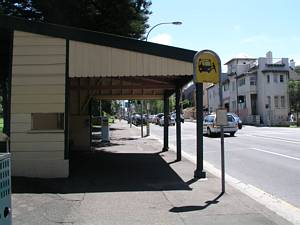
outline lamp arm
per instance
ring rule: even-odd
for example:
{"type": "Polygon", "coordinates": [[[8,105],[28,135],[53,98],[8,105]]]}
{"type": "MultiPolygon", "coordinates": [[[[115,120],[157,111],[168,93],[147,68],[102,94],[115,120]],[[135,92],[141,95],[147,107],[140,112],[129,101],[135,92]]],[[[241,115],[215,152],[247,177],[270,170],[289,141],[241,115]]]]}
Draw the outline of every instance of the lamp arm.
{"type": "Polygon", "coordinates": [[[148,37],[151,31],[155,28],[160,25],[167,24],[172,24],[172,22],[162,22],[164,23],[159,23],[152,27],[148,32],[146,36],[146,43],[148,39],[148,37]]]}

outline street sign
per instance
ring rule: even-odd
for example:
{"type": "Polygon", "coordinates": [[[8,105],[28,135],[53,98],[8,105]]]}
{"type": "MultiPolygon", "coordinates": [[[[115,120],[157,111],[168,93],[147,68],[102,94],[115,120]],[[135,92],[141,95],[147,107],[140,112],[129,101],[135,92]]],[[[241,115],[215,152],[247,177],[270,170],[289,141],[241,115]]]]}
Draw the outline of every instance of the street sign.
{"type": "Polygon", "coordinates": [[[210,50],[205,50],[198,52],[194,57],[193,63],[194,69],[194,82],[197,83],[206,83],[204,82],[211,83],[218,83],[220,79],[221,64],[219,56],[214,52],[210,50]]]}
{"type": "Polygon", "coordinates": [[[227,109],[220,108],[216,110],[216,125],[221,126],[226,126],[228,125],[227,114],[227,109]]]}

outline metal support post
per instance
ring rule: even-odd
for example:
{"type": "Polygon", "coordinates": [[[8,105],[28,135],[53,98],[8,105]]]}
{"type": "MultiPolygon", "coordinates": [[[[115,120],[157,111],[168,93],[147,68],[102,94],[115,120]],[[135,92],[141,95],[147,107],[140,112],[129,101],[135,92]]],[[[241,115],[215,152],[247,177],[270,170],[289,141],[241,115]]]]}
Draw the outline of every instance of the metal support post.
{"type": "MultiPolygon", "coordinates": [[[[221,143],[221,177],[222,189],[222,193],[225,193],[225,162],[224,145],[224,126],[222,125],[220,125],[221,143]]],[[[219,81],[219,90],[220,104],[219,108],[222,108],[223,106],[223,97],[222,84],[221,71],[221,67],[219,72],[220,76],[219,81]]]]}
{"type": "Polygon", "coordinates": [[[147,112],[147,122],[146,120],[147,128],[146,132],[147,134],[145,135],[150,136],[150,129],[149,116],[150,104],[148,101],[146,106],[147,112]]]}
{"type": "Polygon", "coordinates": [[[143,138],[144,137],[143,134],[143,100],[141,100],[141,137],[143,138]]]}
{"type": "Polygon", "coordinates": [[[176,101],[176,134],[176,138],[177,156],[177,161],[180,161],[181,159],[181,106],[180,101],[181,95],[181,91],[179,87],[176,87],[176,91],[175,95],[176,101]]]}
{"type": "Polygon", "coordinates": [[[206,178],[206,173],[203,169],[203,83],[195,83],[196,89],[196,118],[197,124],[196,135],[197,139],[196,144],[197,157],[196,162],[196,169],[194,173],[194,177],[197,179],[206,178]]]}
{"type": "Polygon", "coordinates": [[[162,151],[167,151],[169,150],[168,139],[168,131],[169,123],[168,125],[169,121],[168,117],[169,115],[169,99],[167,94],[168,94],[165,90],[164,95],[164,145],[162,151]]]}

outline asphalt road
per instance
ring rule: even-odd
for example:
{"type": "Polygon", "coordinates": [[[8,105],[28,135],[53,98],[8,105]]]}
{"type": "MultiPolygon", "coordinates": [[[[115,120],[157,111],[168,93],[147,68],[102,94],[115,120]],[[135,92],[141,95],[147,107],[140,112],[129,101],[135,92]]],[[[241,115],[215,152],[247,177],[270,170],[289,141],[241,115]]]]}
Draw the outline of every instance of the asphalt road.
{"type": "MultiPolygon", "coordinates": [[[[252,185],[295,206],[300,208],[300,128],[294,128],[260,127],[244,126],[243,129],[238,131],[234,137],[225,136],[225,155],[226,173],[244,183],[252,185]]],[[[220,169],[220,137],[204,137],[204,160],[215,166],[216,168],[220,169]]],[[[194,156],[196,155],[196,124],[191,122],[186,122],[182,124],[182,151],[194,156]]],[[[163,128],[156,125],[151,125],[151,134],[163,140],[163,128]]],[[[174,126],[169,128],[169,143],[176,146],[176,128],[174,126]]]]}

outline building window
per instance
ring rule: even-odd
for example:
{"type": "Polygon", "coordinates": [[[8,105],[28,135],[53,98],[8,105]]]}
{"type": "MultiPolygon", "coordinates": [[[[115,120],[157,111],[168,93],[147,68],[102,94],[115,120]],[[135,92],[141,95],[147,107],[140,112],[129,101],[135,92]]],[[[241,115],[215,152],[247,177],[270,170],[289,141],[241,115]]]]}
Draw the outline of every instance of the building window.
{"type": "Polygon", "coordinates": [[[274,104],[275,108],[279,108],[279,100],[278,96],[274,96],[274,104]]]}
{"type": "Polygon", "coordinates": [[[284,75],[280,75],[280,83],[283,83],[284,81],[284,75]]]}
{"type": "Polygon", "coordinates": [[[267,78],[267,83],[270,83],[270,75],[268,73],[267,78]]]}
{"type": "Polygon", "coordinates": [[[246,85],[245,84],[245,78],[242,78],[238,80],[239,87],[240,86],[246,85]]]}
{"type": "Polygon", "coordinates": [[[281,107],[284,108],[285,108],[285,96],[281,96],[281,107]]]}
{"type": "Polygon", "coordinates": [[[227,81],[224,85],[224,91],[227,91],[229,88],[229,83],[227,81]]]}
{"type": "Polygon", "coordinates": [[[275,74],[274,73],[273,78],[274,83],[278,83],[278,76],[279,75],[275,74]]]}
{"type": "Polygon", "coordinates": [[[256,85],[256,76],[250,76],[250,85],[256,85]]]}
{"type": "Polygon", "coordinates": [[[32,113],[31,116],[32,126],[32,130],[63,130],[64,128],[64,113],[32,113]]]}
{"type": "Polygon", "coordinates": [[[271,108],[271,97],[269,96],[267,96],[267,101],[266,108],[268,108],[266,109],[271,108]]]}
{"type": "Polygon", "coordinates": [[[232,91],[235,91],[235,82],[230,83],[232,84],[232,91]]]}
{"type": "Polygon", "coordinates": [[[238,100],[239,108],[243,108],[242,109],[246,108],[246,96],[238,96],[238,100]]]}

